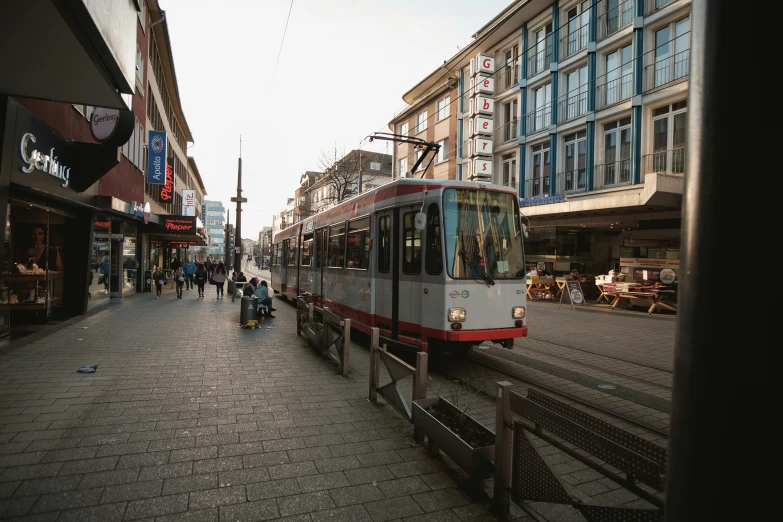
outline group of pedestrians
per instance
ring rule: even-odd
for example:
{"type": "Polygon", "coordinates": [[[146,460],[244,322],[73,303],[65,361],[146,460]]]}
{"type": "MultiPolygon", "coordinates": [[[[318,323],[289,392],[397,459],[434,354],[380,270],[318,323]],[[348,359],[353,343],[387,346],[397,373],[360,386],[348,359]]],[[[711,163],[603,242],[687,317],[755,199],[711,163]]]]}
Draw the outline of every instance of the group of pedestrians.
{"type": "Polygon", "coordinates": [[[253,277],[248,283],[244,285],[243,296],[256,296],[257,299],[259,315],[268,317],[269,318],[275,318],[271,313],[277,309],[272,307],[272,298],[266,281],[253,277]]]}
{"type": "MultiPolygon", "coordinates": [[[[198,298],[205,298],[205,286],[209,281],[216,286],[216,293],[217,299],[222,299],[224,294],[224,287],[227,280],[227,270],[222,262],[215,264],[209,259],[204,263],[196,263],[191,260],[181,264],[178,257],[171,265],[173,272],[172,277],[176,288],[177,298],[182,299],[184,289],[198,288],[198,298]]],[[[156,290],[156,299],[160,299],[163,286],[168,284],[168,278],[165,272],[156,266],[151,278],[156,290]]]]}

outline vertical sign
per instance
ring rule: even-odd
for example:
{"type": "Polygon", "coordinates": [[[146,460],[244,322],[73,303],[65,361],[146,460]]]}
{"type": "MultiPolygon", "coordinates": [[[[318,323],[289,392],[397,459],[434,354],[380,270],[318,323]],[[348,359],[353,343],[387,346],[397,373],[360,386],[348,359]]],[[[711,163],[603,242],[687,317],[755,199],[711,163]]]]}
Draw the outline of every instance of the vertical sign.
{"type": "Polygon", "coordinates": [[[195,216],[196,214],[195,206],[196,200],[195,190],[187,189],[182,189],[182,206],[183,204],[182,215],[185,216],[195,216]]]}
{"type": "Polygon", "coordinates": [[[164,184],[160,189],[160,200],[164,203],[169,203],[173,201],[175,189],[174,180],[175,179],[174,172],[174,166],[175,158],[169,158],[166,160],[165,175],[165,180],[164,184]]]}
{"type": "Polygon", "coordinates": [[[167,143],[167,135],[165,131],[160,131],[150,130],[148,133],[148,154],[147,177],[147,184],[165,185],[166,181],[166,165],[167,143]]]}
{"type": "Polygon", "coordinates": [[[207,205],[202,203],[201,208],[201,220],[205,227],[208,228],[207,223],[207,205]]]}

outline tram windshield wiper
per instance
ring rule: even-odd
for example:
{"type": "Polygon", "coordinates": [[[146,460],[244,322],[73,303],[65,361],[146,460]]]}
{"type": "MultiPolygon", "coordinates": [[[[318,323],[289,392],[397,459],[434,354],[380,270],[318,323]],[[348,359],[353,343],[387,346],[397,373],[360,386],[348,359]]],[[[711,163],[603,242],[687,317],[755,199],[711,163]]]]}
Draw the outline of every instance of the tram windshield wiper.
{"type": "Polygon", "coordinates": [[[489,287],[495,284],[494,280],[490,277],[482,266],[475,262],[471,260],[463,248],[457,252],[463,260],[471,269],[475,268],[481,271],[481,277],[489,287]]]}

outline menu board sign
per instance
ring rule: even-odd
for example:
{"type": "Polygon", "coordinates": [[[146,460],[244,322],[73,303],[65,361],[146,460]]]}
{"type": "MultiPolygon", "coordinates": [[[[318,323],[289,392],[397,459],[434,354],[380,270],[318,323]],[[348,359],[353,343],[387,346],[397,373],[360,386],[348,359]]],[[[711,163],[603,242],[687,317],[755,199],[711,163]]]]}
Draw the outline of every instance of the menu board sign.
{"type": "Polygon", "coordinates": [[[574,305],[586,305],[584,295],[579,280],[567,280],[561,294],[559,308],[563,303],[565,299],[568,304],[569,302],[575,311],[574,305]]]}

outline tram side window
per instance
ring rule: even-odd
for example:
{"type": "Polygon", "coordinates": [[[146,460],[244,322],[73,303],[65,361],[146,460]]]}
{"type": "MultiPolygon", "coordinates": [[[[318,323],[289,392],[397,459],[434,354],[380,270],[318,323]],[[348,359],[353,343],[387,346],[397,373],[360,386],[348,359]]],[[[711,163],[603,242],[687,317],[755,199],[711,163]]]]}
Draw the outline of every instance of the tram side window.
{"type": "Polygon", "coordinates": [[[296,237],[288,239],[288,250],[287,263],[289,266],[293,265],[295,266],[297,262],[297,238],[296,237]]]}
{"type": "Polygon", "coordinates": [[[437,275],[441,274],[443,267],[443,260],[441,242],[441,230],[438,204],[433,203],[428,207],[427,214],[426,245],[426,250],[425,267],[428,274],[433,275],[437,275]]]}
{"type": "Polygon", "coordinates": [[[341,224],[329,227],[329,240],[327,252],[327,267],[336,268],[343,268],[344,264],[345,248],[345,234],[346,230],[345,223],[341,223],[341,224]]]}
{"type": "Polygon", "coordinates": [[[272,254],[272,260],[271,264],[274,265],[279,265],[280,263],[280,243],[278,243],[273,245],[272,254]]]}
{"type": "Polygon", "coordinates": [[[349,222],[347,238],[347,268],[365,270],[369,268],[370,256],[369,249],[370,229],[370,217],[349,222]]]}
{"type": "Polygon", "coordinates": [[[390,216],[380,216],[378,223],[378,273],[387,273],[390,271],[391,261],[391,247],[390,243],[391,239],[390,220],[390,216]]]}
{"type": "Polygon", "coordinates": [[[316,243],[315,248],[315,268],[321,268],[322,262],[324,258],[324,254],[326,246],[326,228],[323,228],[316,231],[315,239],[316,243]]]}
{"type": "Polygon", "coordinates": [[[305,234],[303,241],[302,250],[302,257],[301,266],[311,266],[312,262],[313,250],[313,234],[311,233],[309,234],[305,234]]]}
{"type": "Polygon", "coordinates": [[[414,229],[415,212],[404,213],[403,220],[403,237],[404,245],[403,268],[403,273],[408,274],[420,274],[421,270],[421,231],[414,229]]]}

